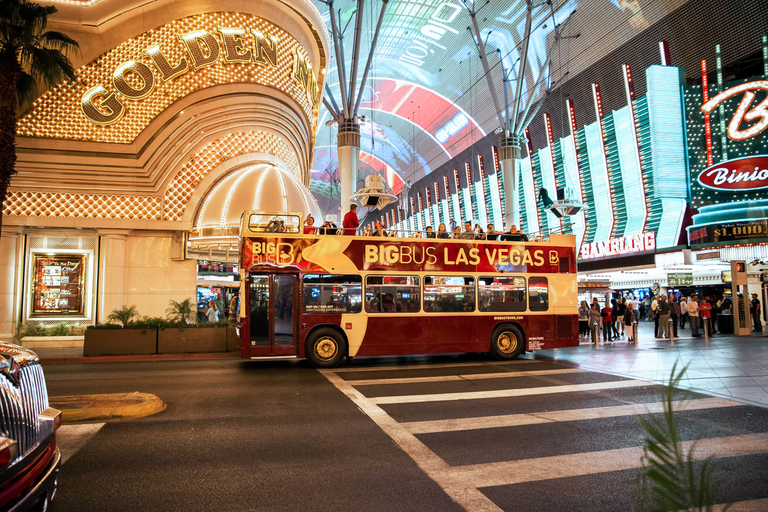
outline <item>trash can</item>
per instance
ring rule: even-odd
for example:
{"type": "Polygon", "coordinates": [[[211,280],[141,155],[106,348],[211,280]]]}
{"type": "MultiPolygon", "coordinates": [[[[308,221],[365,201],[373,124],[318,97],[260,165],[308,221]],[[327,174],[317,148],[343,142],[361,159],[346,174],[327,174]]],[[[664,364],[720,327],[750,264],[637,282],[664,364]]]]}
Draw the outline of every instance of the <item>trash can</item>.
{"type": "Polygon", "coordinates": [[[734,326],[733,315],[729,314],[719,314],[717,318],[717,322],[718,324],[717,329],[720,333],[727,334],[734,334],[734,326]]]}

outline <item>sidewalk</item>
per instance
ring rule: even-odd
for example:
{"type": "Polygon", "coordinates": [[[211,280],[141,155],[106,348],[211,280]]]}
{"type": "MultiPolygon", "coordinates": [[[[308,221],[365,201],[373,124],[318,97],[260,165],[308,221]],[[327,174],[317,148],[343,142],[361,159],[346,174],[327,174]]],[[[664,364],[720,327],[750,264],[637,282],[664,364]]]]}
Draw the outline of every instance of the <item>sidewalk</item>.
{"type": "Polygon", "coordinates": [[[663,383],[668,381],[674,364],[688,365],[681,387],[768,408],[768,333],[755,333],[746,337],[738,337],[732,334],[716,334],[707,339],[690,337],[690,329],[678,329],[679,336],[672,344],[668,339],[656,339],[653,335],[653,322],[639,322],[638,345],[628,344],[625,337],[608,344],[600,343],[596,346],[583,341],[580,346],[534,352],[534,357],[576,363],[582,368],[628,377],[663,383]]]}

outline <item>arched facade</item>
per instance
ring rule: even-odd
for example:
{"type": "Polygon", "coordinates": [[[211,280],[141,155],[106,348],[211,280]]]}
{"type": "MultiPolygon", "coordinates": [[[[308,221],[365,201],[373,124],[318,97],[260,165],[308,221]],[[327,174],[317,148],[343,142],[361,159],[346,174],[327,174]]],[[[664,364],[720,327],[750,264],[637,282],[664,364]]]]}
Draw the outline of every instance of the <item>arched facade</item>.
{"type": "Polygon", "coordinates": [[[98,0],[91,2],[58,4],[53,26],[79,41],[82,52],[73,58],[79,82],[65,83],[44,92],[18,121],[17,170],[5,202],[0,260],[0,337],[10,336],[17,321],[87,325],[103,320],[115,307],[136,304],[142,315],[164,315],[169,300],[196,296],[197,261],[186,258],[181,246],[212,186],[235,169],[266,162],[278,169],[303,199],[308,183],[329,44],[321,16],[309,0],[151,2],[98,0]]]}

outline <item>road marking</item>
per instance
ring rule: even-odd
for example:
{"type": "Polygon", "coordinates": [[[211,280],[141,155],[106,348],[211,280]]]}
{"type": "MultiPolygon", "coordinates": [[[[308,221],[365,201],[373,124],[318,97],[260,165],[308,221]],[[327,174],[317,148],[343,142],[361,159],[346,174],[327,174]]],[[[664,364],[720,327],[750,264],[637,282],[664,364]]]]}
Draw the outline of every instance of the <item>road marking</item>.
{"type": "Polygon", "coordinates": [[[468,486],[460,480],[455,479],[447,472],[449,465],[433,452],[423,443],[405,429],[382,409],[331,370],[318,370],[341,391],[367,415],[409,455],[425,474],[437,483],[454,501],[468,510],[484,512],[498,512],[502,510],[481,492],[477,489],[468,486]]]}
{"type": "Polygon", "coordinates": [[[62,465],[85,445],[89,439],[96,435],[106,423],[90,423],[88,424],[63,425],[56,431],[57,445],[61,449],[62,457],[62,465]]]}
{"type": "Polygon", "coordinates": [[[445,393],[410,395],[389,396],[369,398],[374,404],[394,404],[465,400],[469,400],[526,396],[585,391],[592,391],[610,389],[616,389],[651,386],[655,386],[658,384],[640,380],[624,380],[584,384],[539,387],[535,388],[510,389],[470,392],[445,393]]]}
{"type": "MultiPolygon", "coordinates": [[[[528,459],[443,468],[438,478],[463,481],[468,485],[476,488],[509,485],[539,481],[642,468],[643,445],[626,448],[528,459]]],[[[702,439],[695,441],[680,442],[680,450],[686,454],[695,443],[694,460],[703,460],[710,457],[721,458],[756,454],[768,451],[768,433],[702,439]]]]}
{"type": "MultiPolygon", "coordinates": [[[[734,502],[728,510],[731,512],[765,512],[768,508],[768,499],[756,499],[758,500],[753,500],[734,502]]],[[[715,512],[721,512],[726,505],[724,504],[720,504],[718,505],[714,505],[712,511],[715,512]]]]}
{"type": "Polygon", "coordinates": [[[539,360],[529,360],[523,359],[523,360],[487,362],[489,361],[480,361],[468,363],[454,363],[434,364],[427,362],[415,364],[370,367],[350,368],[347,367],[336,370],[340,376],[349,373],[383,371],[406,370],[437,369],[438,368],[452,368],[476,366],[496,366],[507,367],[537,363],[541,364],[546,362],[539,360]]]}
{"type": "MultiPolygon", "coordinates": [[[[539,424],[629,416],[663,412],[664,402],[567,410],[493,416],[476,417],[426,421],[404,422],[399,424],[412,434],[422,434],[460,431],[539,424]]],[[[675,401],[673,406],[676,411],[683,411],[743,406],[740,402],[716,398],[710,398],[685,401],[675,401]]]]}
{"type": "Polygon", "coordinates": [[[577,368],[570,369],[542,370],[520,372],[518,373],[506,372],[475,374],[464,374],[440,376],[392,378],[353,380],[348,381],[351,385],[356,386],[396,384],[422,383],[441,382],[471,380],[479,380],[505,378],[515,378],[529,376],[553,375],[579,373],[584,373],[584,371],[577,368]]]}

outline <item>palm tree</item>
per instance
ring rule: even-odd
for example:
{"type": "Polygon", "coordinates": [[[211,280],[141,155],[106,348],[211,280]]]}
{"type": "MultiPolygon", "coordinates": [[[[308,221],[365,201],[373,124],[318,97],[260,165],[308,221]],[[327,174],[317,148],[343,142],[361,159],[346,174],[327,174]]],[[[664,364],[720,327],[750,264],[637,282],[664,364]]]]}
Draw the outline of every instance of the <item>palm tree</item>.
{"type": "Polygon", "coordinates": [[[46,30],[49,17],[58,11],[54,6],[44,6],[25,0],[1,0],[0,5],[0,231],[2,227],[2,210],[11,177],[16,174],[15,165],[16,161],[15,144],[17,114],[31,104],[37,96],[40,79],[49,88],[65,79],[76,80],[73,67],[67,55],[71,51],[78,51],[78,43],[63,33],[46,30]]]}

